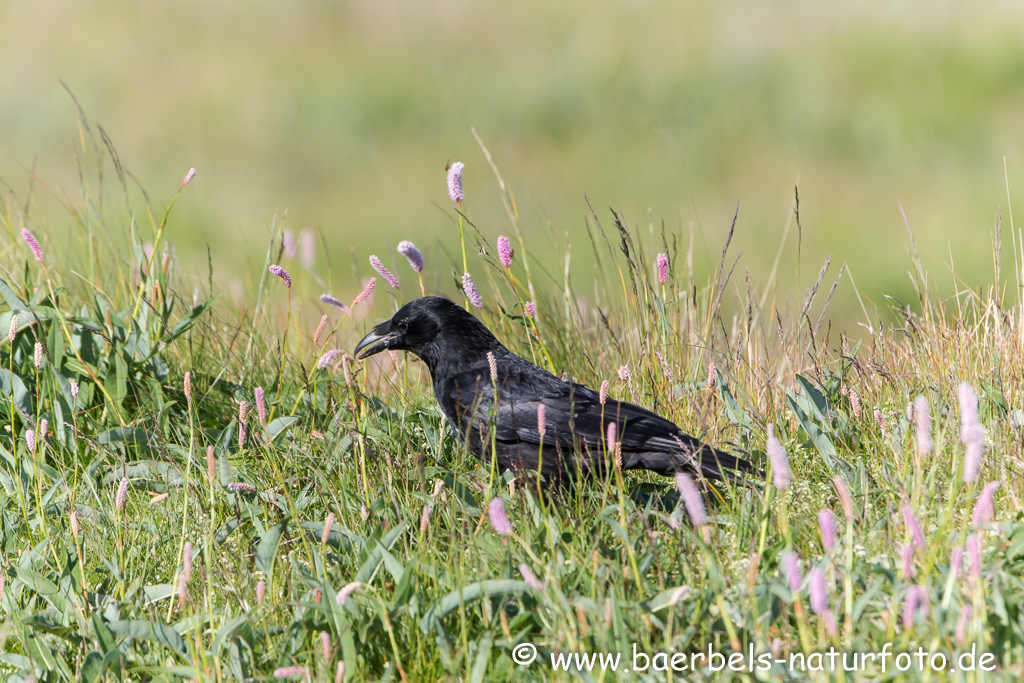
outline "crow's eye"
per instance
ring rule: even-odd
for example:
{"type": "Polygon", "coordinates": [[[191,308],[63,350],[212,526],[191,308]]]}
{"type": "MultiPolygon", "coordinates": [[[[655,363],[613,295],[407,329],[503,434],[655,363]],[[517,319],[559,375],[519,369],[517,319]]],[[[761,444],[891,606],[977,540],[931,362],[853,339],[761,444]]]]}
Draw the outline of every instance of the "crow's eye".
{"type": "Polygon", "coordinates": [[[409,324],[407,320],[401,320],[397,325],[398,329],[403,333],[407,331],[409,327],[409,324]]]}

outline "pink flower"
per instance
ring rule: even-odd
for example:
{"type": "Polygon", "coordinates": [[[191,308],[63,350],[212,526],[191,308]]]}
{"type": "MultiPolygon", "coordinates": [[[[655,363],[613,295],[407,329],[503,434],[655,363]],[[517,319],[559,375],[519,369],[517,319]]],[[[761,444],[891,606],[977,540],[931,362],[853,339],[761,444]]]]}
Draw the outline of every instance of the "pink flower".
{"type": "Polygon", "coordinates": [[[536,318],[536,307],[534,302],[531,301],[524,304],[526,313],[529,318],[534,319],[536,318]]]}
{"type": "Polygon", "coordinates": [[[184,178],[182,182],[182,188],[186,187],[190,183],[194,177],[196,173],[196,168],[190,168],[184,178]]]}
{"type": "Polygon", "coordinates": [[[38,262],[43,263],[43,254],[40,245],[32,234],[26,229],[22,229],[21,234],[23,238],[30,248],[35,258],[38,262]]]}
{"type": "Polygon", "coordinates": [[[498,497],[494,497],[488,504],[488,515],[492,526],[495,532],[503,536],[509,536],[512,532],[512,527],[507,517],[502,499],[498,497]]]}
{"type": "Polygon", "coordinates": [[[251,493],[255,493],[256,489],[253,485],[245,482],[232,482],[227,485],[228,490],[235,492],[241,491],[251,493]]]}
{"type": "Polygon", "coordinates": [[[836,618],[834,612],[831,610],[825,610],[821,616],[826,628],[826,630],[830,636],[836,636],[838,632],[838,628],[836,618]]]}
{"type": "Polygon", "coordinates": [[[970,483],[977,481],[980,472],[982,456],[984,449],[984,430],[978,418],[978,407],[976,395],[970,385],[965,382],[959,385],[958,390],[961,420],[961,440],[966,446],[963,474],[963,482],[970,483]]]}
{"type": "Polygon", "coordinates": [[[344,660],[338,661],[335,678],[335,683],[343,683],[345,676],[345,671],[346,669],[344,660]]]}
{"type": "Polygon", "coordinates": [[[186,576],[183,574],[178,575],[177,590],[177,595],[180,609],[184,607],[188,599],[187,582],[186,576]]]}
{"type": "Polygon", "coordinates": [[[888,437],[888,432],[886,423],[884,418],[879,408],[875,407],[873,413],[874,411],[874,416],[879,426],[882,433],[883,437],[888,437]]]}
{"type": "Polygon", "coordinates": [[[995,481],[987,484],[980,495],[973,510],[972,517],[972,524],[976,526],[993,521],[994,517],[994,493],[1000,486],[1000,482],[995,481]]]}
{"type": "Polygon", "coordinates": [[[291,277],[285,269],[279,265],[270,265],[268,269],[271,274],[281,278],[286,286],[286,287],[290,288],[292,284],[291,277]]]}
{"type": "Polygon", "coordinates": [[[359,582],[351,582],[343,587],[336,596],[336,603],[340,605],[345,605],[349,596],[362,584],[359,582]]]}
{"type": "Polygon", "coordinates": [[[619,380],[627,383],[630,379],[630,369],[627,363],[619,367],[617,372],[619,380]]]}
{"type": "Polygon", "coordinates": [[[256,583],[256,590],[257,604],[261,604],[264,600],[266,588],[266,583],[262,580],[256,583]]]}
{"type": "Polygon", "coordinates": [[[802,579],[800,564],[799,560],[796,554],[791,551],[787,551],[782,554],[781,559],[782,567],[787,579],[790,591],[795,597],[799,592],[802,579]]]}
{"type": "Polygon", "coordinates": [[[207,473],[209,482],[213,482],[215,478],[215,450],[213,445],[209,445],[207,448],[206,458],[208,471],[207,473]]]}
{"type": "Polygon", "coordinates": [[[429,504],[425,504],[421,514],[420,529],[420,533],[426,533],[429,527],[430,518],[433,510],[433,506],[429,504]]]}
{"type": "Polygon", "coordinates": [[[261,423],[266,423],[266,417],[265,394],[263,387],[256,387],[254,393],[258,416],[261,423]]]}
{"type": "Polygon", "coordinates": [[[246,441],[247,435],[247,428],[245,422],[239,422],[238,439],[238,444],[240,448],[244,447],[246,441]]]}
{"type": "Polygon", "coordinates": [[[411,267],[416,273],[420,273],[424,268],[424,261],[421,253],[411,241],[403,240],[396,246],[399,253],[406,257],[411,267]]]}
{"type": "Polygon", "coordinates": [[[837,542],[836,520],[834,515],[830,510],[824,509],[819,512],[818,518],[819,526],[822,537],[823,545],[827,553],[831,553],[837,542]]]}
{"type": "Polygon", "coordinates": [[[675,473],[675,483],[686,508],[687,512],[694,527],[701,527],[707,524],[708,520],[703,499],[698,488],[691,477],[687,474],[683,473],[675,473]]]}
{"type": "Polygon", "coordinates": [[[542,442],[543,442],[543,438],[546,432],[546,404],[540,403],[537,408],[537,428],[542,442]]]}
{"type": "Polygon", "coordinates": [[[314,231],[305,229],[300,232],[299,238],[300,256],[300,264],[307,270],[311,270],[315,267],[316,253],[316,237],[314,231]]]}
{"type": "Polygon", "coordinates": [[[544,585],[537,577],[529,566],[522,562],[519,566],[519,570],[524,580],[532,589],[540,591],[544,590],[544,585]]]}
{"type": "Polygon", "coordinates": [[[813,613],[820,614],[828,609],[828,593],[824,574],[818,567],[811,570],[809,577],[809,584],[810,604],[813,613]]]}
{"type": "Polygon", "coordinates": [[[493,383],[497,383],[498,379],[498,373],[496,359],[494,353],[488,350],[487,354],[487,358],[489,369],[490,378],[493,383]]]}
{"type": "Polygon", "coordinates": [[[297,252],[295,239],[293,233],[288,230],[284,230],[282,236],[282,246],[286,257],[290,260],[295,258],[297,252]]]}
{"type": "Polygon", "coordinates": [[[75,510],[73,509],[69,513],[70,526],[73,536],[76,540],[79,536],[80,530],[79,520],[75,510]]]}
{"type": "Polygon", "coordinates": [[[320,297],[321,302],[339,308],[344,313],[351,315],[351,311],[343,302],[327,294],[322,294],[320,297]]]}
{"type": "Polygon", "coordinates": [[[316,369],[324,369],[334,361],[339,356],[344,352],[337,349],[330,349],[321,356],[316,365],[316,369]]]}
{"type": "Polygon", "coordinates": [[[480,309],[483,309],[483,300],[470,274],[467,272],[463,274],[462,279],[463,289],[467,298],[472,305],[480,309]]]}
{"type": "Polygon", "coordinates": [[[73,399],[77,399],[79,392],[79,387],[78,383],[74,380],[69,380],[70,390],[71,395],[73,399]]]}
{"type": "Polygon", "coordinates": [[[373,291],[376,284],[376,277],[371,277],[364,288],[357,297],[353,300],[352,307],[354,307],[369,297],[373,291]]]}
{"type": "Polygon", "coordinates": [[[772,467],[773,481],[775,487],[781,490],[788,488],[791,482],[791,477],[788,457],[784,448],[775,435],[773,423],[768,425],[767,454],[772,467]]]}
{"type": "Polygon", "coordinates": [[[447,172],[447,185],[448,193],[452,201],[459,204],[463,201],[464,197],[462,178],[463,171],[465,166],[463,162],[455,162],[448,167],[447,172]]]}
{"type": "Polygon", "coordinates": [[[13,314],[10,323],[8,338],[10,343],[13,344],[15,340],[18,329],[18,324],[19,320],[17,314],[13,314]]]}
{"type": "Polygon", "coordinates": [[[328,316],[324,314],[321,319],[313,337],[314,345],[318,343],[321,336],[328,320],[328,316]]]}
{"type": "Polygon", "coordinates": [[[187,371],[184,376],[184,392],[188,403],[191,404],[192,400],[192,386],[191,373],[187,371]]]}
{"type": "Polygon", "coordinates": [[[321,631],[320,633],[322,652],[325,660],[330,658],[331,650],[332,650],[331,645],[330,634],[326,631],[321,631]]]}
{"type": "Polygon", "coordinates": [[[713,360],[709,365],[708,369],[707,388],[712,389],[715,387],[717,378],[717,370],[716,365],[713,360]]]}
{"type": "Polygon", "coordinates": [[[47,418],[42,418],[40,422],[38,427],[37,438],[41,441],[45,440],[48,434],[48,428],[49,424],[47,418]]]}
{"type": "Polygon", "coordinates": [[[239,422],[246,422],[248,404],[246,400],[242,400],[239,404],[238,417],[239,422]]]}
{"type": "Polygon", "coordinates": [[[616,422],[608,422],[606,429],[606,446],[608,454],[616,451],[617,445],[617,426],[616,422]]]}
{"type": "Polygon", "coordinates": [[[324,523],[321,536],[321,543],[326,544],[329,539],[332,526],[335,520],[335,514],[332,512],[327,515],[324,523]]]}
{"type": "Polygon", "coordinates": [[[851,388],[848,392],[848,396],[855,419],[860,419],[861,415],[861,406],[859,397],[855,391],[851,388]]]}
{"type": "Polygon", "coordinates": [[[913,546],[922,550],[925,546],[925,539],[919,523],[912,509],[909,505],[902,506],[902,513],[906,526],[911,533],[913,546]]]}
{"type": "Polygon", "coordinates": [[[25,435],[26,442],[28,446],[29,451],[34,453],[36,445],[36,434],[34,430],[26,430],[25,435]]]}
{"type": "Polygon", "coordinates": [[[43,351],[43,347],[40,342],[36,342],[34,348],[34,364],[36,369],[42,369],[44,355],[43,351]]]}
{"type": "Polygon", "coordinates": [[[919,455],[924,456],[928,455],[932,452],[934,445],[931,436],[931,428],[932,428],[929,403],[926,397],[922,396],[918,396],[914,404],[914,415],[916,419],[916,434],[918,451],[919,455]]]}
{"type": "Polygon", "coordinates": [[[658,253],[656,259],[658,280],[660,284],[664,284],[667,282],[669,261],[666,253],[658,253]]]}
{"type": "Polygon", "coordinates": [[[605,405],[608,397],[609,387],[609,382],[606,380],[601,383],[599,391],[599,401],[602,406],[605,405]]]}
{"type": "Polygon", "coordinates": [[[962,608],[955,628],[955,636],[956,642],[960,645],[962,645],[966,637],[966,631],[971,619],[972,611],[971,605],[965,603],[962,608]]]}
{"type": "Polygon", "coordinates": [[[376,272],[382,276],[393,288],[398,289],[400,285],[398,279],[387,269],[376,255],[371,255],[369,258],[369,262],[376,272]]]}
{"type": "Polygon", "coordinates": [[[310,672],[308,668],[299,666],[289,666],[287,667],[280,667],[276,669],[273,674],[275,678],[284,679],[296,676],[309,676],[310,672]]]}
{"type": "Polygon", "coordinates": [[[127,490],[128,490],[129,482],[127,478],[122,478],[119,484],[115,499],[115,510],[121,510],[124,506],[127,490]]]}
{"type": "Polygon", "coordinates": [[[497,238],[497,250],[500,263],[506,268],[511,266],[513,261],[513,251],[508,237],[502,235],[497,238]]]}

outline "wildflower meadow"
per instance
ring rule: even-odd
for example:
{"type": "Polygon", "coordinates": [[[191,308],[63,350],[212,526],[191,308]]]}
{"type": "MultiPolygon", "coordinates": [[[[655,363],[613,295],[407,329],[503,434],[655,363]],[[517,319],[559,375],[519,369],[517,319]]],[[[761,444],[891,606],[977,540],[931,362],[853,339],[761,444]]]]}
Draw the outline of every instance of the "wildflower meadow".
{"type": "Polygon", "coordinates": [[[62,225],[36,225],[11,197],[4,206],[0,376],[0,670],[6,681],[388,681],[1019,680],[1024,674],[1024,527],[1021,447],[1024,425],[1024,241],[1008,207],[992,230],[992,279],[986,287],[936,286],[915,248],[912,220],[885,248],[903,250],[916,299],[865,305],[855,327],[833,325],[828,306],[838,287],[860,293],[839,253],[801,275],[799,291],[752,279],[727,239],[705,265],[689,231],[582,205],[589,241],[527,238],[509,185],[487,152],[438,172],[436,201],[449,217],[453,252],[397,234],[391,252],[356,253],[351,278],[316,270],[316,238],[298,238],[282,219],[269,229],[251,287],[235,296],[219,285],[215,252],[206,272],[183,272],[174,256],[175,209],[203,179],[203,168],[188,171],[179,187],[151,189],[143,207],[130,197],[121,163],[106,145],[86,149],[82,183],[62,225]],[[761,474],[714,483],[682,472],[673,479],[610,468],[606,476],[539,493],[529,472],[498,473],[469,455],[435,403],[426,370],[414,356],[391,352],[361,363],[350,356],[357,339],[403,304],[424,294],[445,294],[477,315],[512,350],[553,373],[656,411],[708,443],[751,459],[761,474]],[[462,180],[492,178],[508,211],[500,225],[477,222],[462,180]],[[579,288],[572,250],[591,252],[596,267],[579,288]],[[546,269],[535,255],[556,253],[559,270],[546,269]]]}

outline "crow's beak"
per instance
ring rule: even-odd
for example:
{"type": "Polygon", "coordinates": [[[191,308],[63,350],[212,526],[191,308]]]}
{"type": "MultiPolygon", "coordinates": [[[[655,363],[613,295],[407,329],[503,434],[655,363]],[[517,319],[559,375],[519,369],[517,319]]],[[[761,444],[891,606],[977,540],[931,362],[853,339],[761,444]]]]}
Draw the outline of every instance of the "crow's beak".
{"type": "Polygon", "coordinates": [[[358,359],[362,360],[388,349],[388,343],[397,338],[398,334],[393,332],[386,332],[380,329],[383,326],[379,325],[376,328],[359,341],[354,350],[354,354],[358,359]]]}

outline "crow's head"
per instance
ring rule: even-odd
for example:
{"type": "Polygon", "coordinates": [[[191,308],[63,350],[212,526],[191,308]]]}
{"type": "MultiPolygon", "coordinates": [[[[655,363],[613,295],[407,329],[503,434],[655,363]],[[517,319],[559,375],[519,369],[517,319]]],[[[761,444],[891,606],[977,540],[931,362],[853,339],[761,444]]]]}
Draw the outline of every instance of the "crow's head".
{"type": "Polygon", "coordinates": [[[468,312],[453,302],[443,297],[424,297],[413,300],[396,312],[392,319],[379,324],[358,343],[354,351],[357,358],[364,359],[386,350],[408,350],[427,362],[432,374],[439,370],[451,370],[469,366],[485,358],[488,351],[505,350],[487,328],[468,312]]]}

